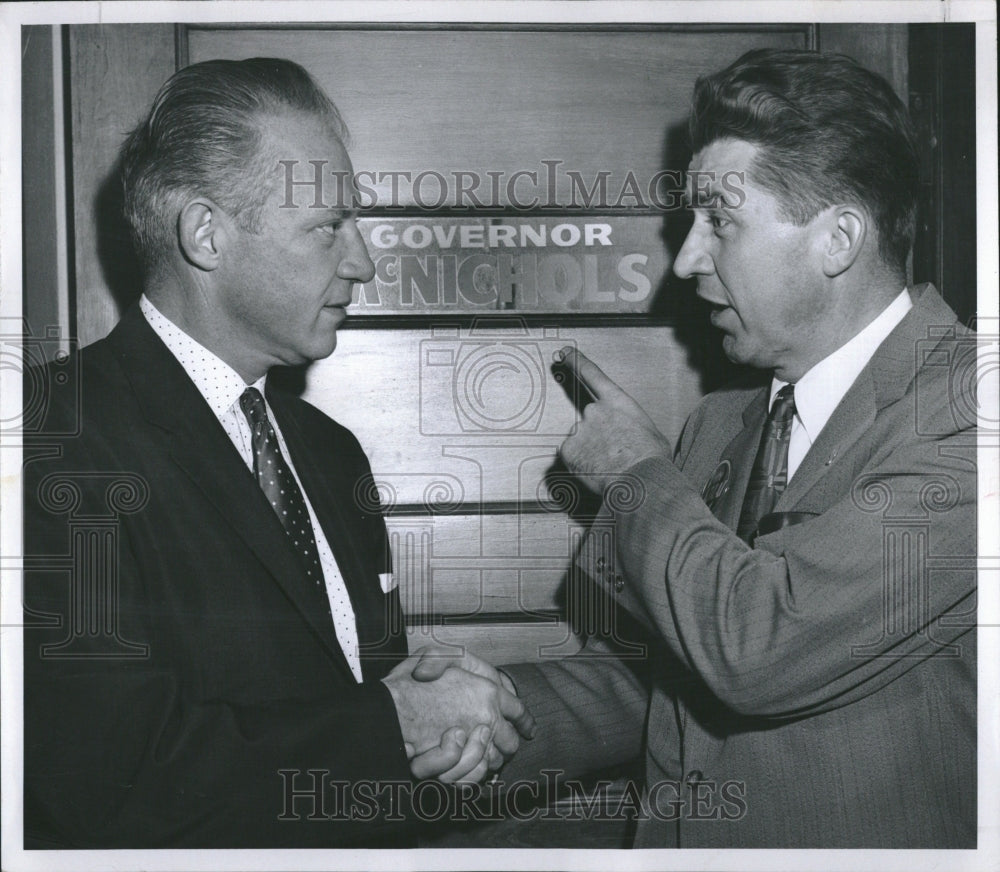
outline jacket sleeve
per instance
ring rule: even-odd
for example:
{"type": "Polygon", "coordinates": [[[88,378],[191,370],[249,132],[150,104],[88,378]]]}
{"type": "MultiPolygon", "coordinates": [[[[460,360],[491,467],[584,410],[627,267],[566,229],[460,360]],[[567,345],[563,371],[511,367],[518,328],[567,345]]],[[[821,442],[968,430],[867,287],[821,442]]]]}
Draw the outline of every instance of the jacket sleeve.
{"type": "Polygon", "coordinates": [[[625,660],[607,640],[595,636],[576,654],[565,659],[503,666],[503,670],[512,678],[518,694],[536,718],[537,730],[533,739],[522,742],[518,751],[502,770],[502,779],[509,784],[519,780],[539,781],[543,770],[560,770],[560,777],[571,778],[632,761],[640,756],[650,693],[645,674],[646,662],[625,660]]]}
{"type": "MultiPolygon", "coordinates": [[[[556,769],[570,778],[635,761],[642,753],[651,688],[651,672],[655,669],[657,683],[684,679],[685,668],[622,609],[615,609],[612,600],[594,595],[592,588],[589,595],[581,597],[592,605],[599,599],[614,615],[614,626],[630,640],[621,645],[599,634],[589,637],[580,653],[564,659],[508,665],[502,668],[515,682],[518,693],[535,716],[539,727],[533,740],[523,743],[501,774],[507,783],[519,780],[539,780],[541,771],[556,769]]],[[[687,421],[678,442],[676,457],[687,455],[700,418],[700,406],[687,421]]],[[[589,583],[572,571],[570,587],[576,590],[589,583]]]]}
{"type": "Polygon", "coordinates": [[[676,656],[727,706],[743,714],[780,718],[794,717],[838,707],[875,692],[929,656],[955,656],[960,637],[975,625],[976,468],[968,449],[971,431],[927,438],[915,434],[911,430],[881,444],[846,494],[815,519],[759,538],[752,549],[715,518],[687,479],[667,457],[650,458],[629,470],[645,484],[645,499],[635,510],[614,512],[618,568],[626,581],[619,602],[650,626],[676,656]]]}

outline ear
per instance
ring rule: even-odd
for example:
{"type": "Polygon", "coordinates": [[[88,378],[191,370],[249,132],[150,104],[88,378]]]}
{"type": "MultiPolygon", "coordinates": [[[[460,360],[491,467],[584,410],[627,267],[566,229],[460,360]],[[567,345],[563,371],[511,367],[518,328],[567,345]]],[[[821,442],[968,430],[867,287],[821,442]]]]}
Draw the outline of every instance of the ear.
{"type": "Polygon", "coordinates": [[[213,202],[205,198],[189,201],[181,211],[178,220],[178,234],[181,251],[188,262],[205,271],[215,270],[219,265],[221,257],[220,244],[224,235],[222,213],[213,202]]]}
{"type": "Polygon", "coordinates": [[[868,233],[870,220],[866,212],[855,204],[832,206],[823,220],[822,257],[822,268],[825,275],[832,278],[844,272],[852,266],[861,253],[868,233]]]}

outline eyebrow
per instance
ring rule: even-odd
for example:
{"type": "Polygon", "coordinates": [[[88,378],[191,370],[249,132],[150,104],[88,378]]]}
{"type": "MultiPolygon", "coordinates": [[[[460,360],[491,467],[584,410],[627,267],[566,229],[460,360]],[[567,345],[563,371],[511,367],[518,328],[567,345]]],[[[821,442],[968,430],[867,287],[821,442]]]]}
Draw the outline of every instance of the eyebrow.
{"type": "Polygon", "coordinates": [[[312,217],[321,222],[336,220],[344,221],[358,217],[359,211],[357,208],[351,208],[325,207],[314,211],[312,217]]]}
{"type": "Polygon", "coordinates": [[[716,190],[708,189],[710,190],[699,189],[698,194],[698,201],[696,205],[691,197],[689,190],[685,189],[682,195],[683,201],[688,208],[692,208],[711,209],[720,208],[726,211],[733,211],[733,207],[729,205],[721,194],[716,190]]]}

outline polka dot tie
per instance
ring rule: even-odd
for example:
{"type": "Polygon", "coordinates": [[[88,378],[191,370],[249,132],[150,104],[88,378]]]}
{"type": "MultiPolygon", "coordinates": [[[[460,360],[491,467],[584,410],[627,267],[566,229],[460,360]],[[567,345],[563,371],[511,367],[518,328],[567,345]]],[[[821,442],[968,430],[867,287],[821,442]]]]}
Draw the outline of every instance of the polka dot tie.
{"type": "Polygon", "coordinates": [[[772,511],[778,499],[785,489],[788,481],[788,451],[795,408],[793,386],[789,384],[779,390],[764,427],[759,448],[754,463],[743,504],[737,531],[740,538],[747,542],[752,541],[761,518],[772,511]]]}
{"type": "Polygon", "coordinates": [[[263,397],[257,389],[249,388],[240,396],[240,404],[252,431],[253,471],[259,484],[289,537],[310,581],[325,595],[324,577],[309,516],[303,495],[289,467],[281,453],[274,429],[268,417],[263,397]]]}

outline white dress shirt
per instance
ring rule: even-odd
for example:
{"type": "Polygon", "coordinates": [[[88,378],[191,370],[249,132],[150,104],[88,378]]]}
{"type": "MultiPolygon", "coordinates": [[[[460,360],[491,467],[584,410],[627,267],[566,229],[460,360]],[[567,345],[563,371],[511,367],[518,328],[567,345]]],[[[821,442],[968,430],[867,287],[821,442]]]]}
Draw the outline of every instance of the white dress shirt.
{"type": "MultiPolygon", "coordinates": [[[[794,385],[795,414],[790,437],[788,456],[788,479],[790,480],[840,402],[879,347],[912,307],[912,302],[906,288],[866,327],[846,343],[807,371],[794,385]]],[[[787,382],[774,378],[771,386],[769,408],[778,392],[787,382]]]]}
{"type": "Polygon", "coordinates": [[[268,415],[275,431],[281,452],[302,492],[311,524],[324,577],[337,638],[356,680],[360,683],[362,679],[356,619],[346,586],[326,537],[295,468],[273,411],[267,403],[265,390],[266,374],[252,385],[247,385],[239,374],[217,356],[192,338],[162,314],[143,294],[140,300],[140,308],[152,328],[179,362],[218,419],[249,470],[253,472],[253,456],[251,428],[240,406],[240,397],[248,387],[254,387],[264,396],[268,415]]]}

